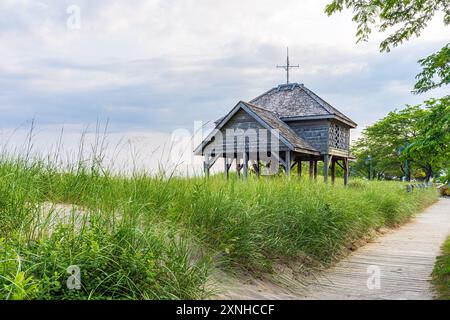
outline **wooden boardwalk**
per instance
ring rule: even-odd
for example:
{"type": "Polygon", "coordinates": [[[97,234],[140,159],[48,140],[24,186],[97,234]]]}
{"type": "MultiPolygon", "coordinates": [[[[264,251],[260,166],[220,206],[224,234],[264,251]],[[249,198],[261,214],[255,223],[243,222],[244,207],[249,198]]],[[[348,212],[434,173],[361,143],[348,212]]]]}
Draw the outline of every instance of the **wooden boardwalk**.
{"type": "Polygon", "coordinates": [[[221,298],[248,299],[340,299],[433,299],[433,291],[430,281],[435,259],[440,252],[440,247],[450,232],[450,198],[442,198],[439,202],[427,209],[410,222],[398,229],[381,236],[374,241],[362,247],[334,266],[312,279],[301,281],[303,283],[290,283],[288,293],[285,286],[263,283],[258,280],[247,283],[241,283],[238,290],[234,289],[224,294],[221,298]]]}
{"type": "Polygon", "coordinates": [[[306,288],[306,298],[311,299],[433,299],[433,292],[430,280],[436,256],[440,254],[440,247],[450,232],[450,198],[444,198],[421,214],[417,216],[414,220],[397,230],[380,237],[373,242],[361,248],[329,270],[320,276],[306,288]],[[376,276],[379,271],[379,283],[376,282],[376,276]]]}

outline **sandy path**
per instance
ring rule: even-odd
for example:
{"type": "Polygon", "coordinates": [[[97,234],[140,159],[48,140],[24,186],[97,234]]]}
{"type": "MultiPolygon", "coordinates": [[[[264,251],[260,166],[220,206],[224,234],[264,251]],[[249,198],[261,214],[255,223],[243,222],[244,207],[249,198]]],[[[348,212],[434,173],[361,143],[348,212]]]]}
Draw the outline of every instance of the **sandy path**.
{"type": "Polygon", "coordinates": [[[281,272],[277,275],[278,281],[251,280],[239,283],[237,279],[231,280],[223,286],[225,292],[218,298],[230,299],[433,299],[433,292],[430,280],[436,256],[440,254],[440,247],[450,232],[450,198],[442,198],[439,202],[424,211],[409,223],[376,239],[372,242],[360,248],[328,270],[312,279],[296,279],[292,275],[281,272]]]}

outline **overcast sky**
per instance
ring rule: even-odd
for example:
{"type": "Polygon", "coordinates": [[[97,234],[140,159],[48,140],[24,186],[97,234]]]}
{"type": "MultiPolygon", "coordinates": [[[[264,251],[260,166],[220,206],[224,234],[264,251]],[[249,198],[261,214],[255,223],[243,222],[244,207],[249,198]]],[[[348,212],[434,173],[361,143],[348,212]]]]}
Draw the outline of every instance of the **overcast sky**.
{"type": "Polygon", "coordinates": [[[429,97],[442,95],[443,89],[426,95],[414,96],[410,92],[419,69],[417,60],[439,49],[450,37],[449,28],[444,27],[440,19],[435,19],[420,39],[415,39],[387,54],[377,52],[382,35],[374,34],[369,43],[355,44],[355,26],[348,11],[331,17],[324,15],[324,8],[328,0],[180,0],[62,1],[0,0],[0,128],[4,132],[26,126],[32,118],[43,133],[57,131],[63,126],[70,131],[99,121],[109,120],[111,132],[118,135],[136,135],[152,139],[153,135],[169,134],[178,127],[192,130],[194,120],[216,120],[241,100],[250,100],[261,93],[285,81],[285,73],[274,66],[284,62],[286,46],[290,47],[292,63],[300,64],[301,68],[292,72],[291,80],[305,85],[359,124],[355,136],[365,126],[382,117],[389,111],[407,104],[415,104],[429,97]],[[80,11],[79,29],[77,17],[77,7],[80,11]]]}

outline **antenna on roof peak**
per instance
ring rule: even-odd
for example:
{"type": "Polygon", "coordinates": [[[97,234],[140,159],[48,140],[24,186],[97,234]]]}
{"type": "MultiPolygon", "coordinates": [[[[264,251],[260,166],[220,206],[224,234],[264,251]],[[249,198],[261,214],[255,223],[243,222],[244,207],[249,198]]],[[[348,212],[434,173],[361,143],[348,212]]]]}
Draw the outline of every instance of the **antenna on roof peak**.
{"type": "Polygon", "coordinates": [[[287,75],[287,84],[289,84],[289,72],[291,68],[300,68],[299,65],[290,65],[289,54],[289,49],[287,46],[287,56],[286,65],[283,66],[277,65],[277,68],[282,68],[286,71],[287,75]]]}

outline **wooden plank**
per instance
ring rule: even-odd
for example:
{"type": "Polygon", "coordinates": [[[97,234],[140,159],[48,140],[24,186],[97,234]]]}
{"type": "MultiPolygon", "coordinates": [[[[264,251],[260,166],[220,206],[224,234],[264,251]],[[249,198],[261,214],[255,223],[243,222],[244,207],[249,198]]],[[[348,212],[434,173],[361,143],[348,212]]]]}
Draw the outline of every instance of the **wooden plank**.
{"type": "Polygon", "coordinates": [[[347,157],[349,156],[349,152],[348,150],[336,149],[337,148],[330,147],[329,149],[329,153],[334,155],[337,156],[343,157],[347,157]]]}
{"type": "MultiPolygon", "coordinates": [[[[344,170],[345,170],[345,169],[344,165],[338,162],[338,160],[336,160],[336,164],[344,170]]],[[[343,160],[342,160],[343,162],[345,161],[343,160]]]]}
{"type": "Polygon", "coordinates": [[[216,162],[216,161],[220,158],[221,154],[215,154],[213,157],[208,160],[209,170],[216,162]]]}
{"type": "Polygon", "coordinates": [[[294,167],[297,165],[297,161],[291,161],[291,170],[295,168],[294,167]]]}

